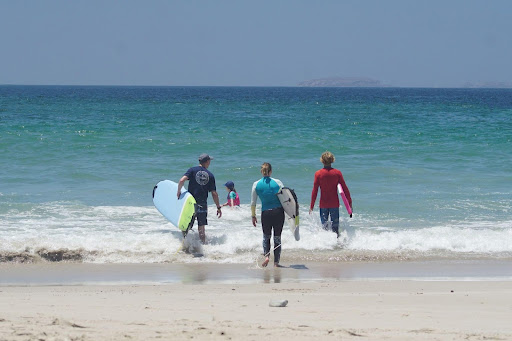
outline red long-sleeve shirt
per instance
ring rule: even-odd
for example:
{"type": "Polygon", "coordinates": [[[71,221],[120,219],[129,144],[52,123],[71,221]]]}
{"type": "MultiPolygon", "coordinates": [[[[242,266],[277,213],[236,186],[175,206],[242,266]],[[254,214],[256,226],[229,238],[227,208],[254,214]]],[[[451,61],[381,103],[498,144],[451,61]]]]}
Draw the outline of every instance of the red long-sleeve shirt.
{"type": "Polygon", "coordinates": [[[341,184],[344,192],[351,206],[352,202],[349,190],[345,182],[342,174],[339,170],[329,167],[327,168],[322,168],[315,173],[314,184],[311,196],[311,201],[310,208],[313,210],[316,199],[319,186],[321,190],[320,203],[320,208],[334,208],[339,207],[339,197],[336,185],[341,184]]]}

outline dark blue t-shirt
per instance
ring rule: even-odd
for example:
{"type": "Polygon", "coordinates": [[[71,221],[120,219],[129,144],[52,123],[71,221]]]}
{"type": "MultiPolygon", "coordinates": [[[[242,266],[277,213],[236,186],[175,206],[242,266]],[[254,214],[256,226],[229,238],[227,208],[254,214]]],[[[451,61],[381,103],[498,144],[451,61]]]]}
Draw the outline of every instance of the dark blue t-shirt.
{"type": "Polygon", "coordinates": [[[208,192],[216,191],[216,187],[214,175],[209,171],[205,168],[201,166],[194,166],[196,167],[189,168],[185,174],[183,174],[189,178],[189,183],[188,190],[194,197],[198,203],[206,203],[208,196],[208,192]]]}

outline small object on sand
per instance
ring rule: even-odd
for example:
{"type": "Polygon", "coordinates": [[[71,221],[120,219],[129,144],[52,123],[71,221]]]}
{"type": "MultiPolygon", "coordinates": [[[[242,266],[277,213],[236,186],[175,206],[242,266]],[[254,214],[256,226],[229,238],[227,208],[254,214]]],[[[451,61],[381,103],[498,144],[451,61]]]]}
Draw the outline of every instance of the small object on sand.
{"type": "Polygon", "coordinates": [[[288,304],[288,300],[272,300],[269,302],[269,306],[272,307],[284,307],[288,304]]]}

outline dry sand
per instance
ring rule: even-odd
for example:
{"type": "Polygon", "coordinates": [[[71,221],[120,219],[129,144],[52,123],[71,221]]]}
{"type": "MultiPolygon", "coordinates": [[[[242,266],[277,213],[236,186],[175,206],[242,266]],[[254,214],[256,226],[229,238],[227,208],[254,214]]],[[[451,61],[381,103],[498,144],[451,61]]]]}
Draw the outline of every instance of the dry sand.
{"type": "Polygon", "coordinates": [[[323,280],[310,282],[229,284],[225,283],[190,284],[175,283],[156,285],[0,286],[0,340],[265,340],[446,340],[512,340],[512,282],[506,281],[323,280]],[[288,306],[280,308],[269,306],[270,300],[288,300],[288,306]]]}

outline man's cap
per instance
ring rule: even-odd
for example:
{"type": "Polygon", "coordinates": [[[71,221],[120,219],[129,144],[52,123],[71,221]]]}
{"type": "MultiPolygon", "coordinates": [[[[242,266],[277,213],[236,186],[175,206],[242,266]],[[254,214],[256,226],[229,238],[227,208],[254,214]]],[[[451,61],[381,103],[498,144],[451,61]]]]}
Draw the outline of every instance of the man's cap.
{"type": "Polygon", "coordinates": [[[200,155],[198,159],[200,163],[201,162],[205,162],[209,160],[213,160],[213,158],[208,155],[209,154],[204,153],[200,155]]]}
{"type": "Polygon", "coordinates": [[[234,183],[233,181],[229,181],[225,183],[224,186],[231,190],[234,189],[234,183]]]}

